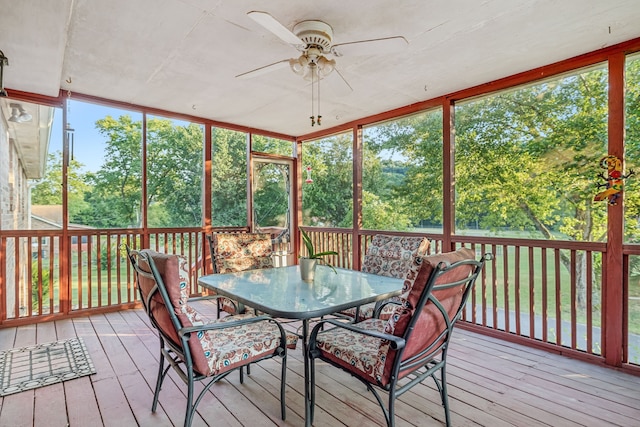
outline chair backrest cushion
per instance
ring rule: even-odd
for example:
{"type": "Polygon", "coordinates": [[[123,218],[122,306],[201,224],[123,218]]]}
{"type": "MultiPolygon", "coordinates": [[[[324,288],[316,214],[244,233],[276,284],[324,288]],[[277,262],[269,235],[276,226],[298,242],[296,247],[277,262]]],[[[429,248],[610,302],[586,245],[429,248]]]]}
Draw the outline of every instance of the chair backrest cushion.
{"type": "MultiPolygon", "coordinates": [[[[169,308],[158,292],[153,297],[152,312],[162,334],[184,352],[176,329],[167,310],[171,309],[176,315],[181,327],[188,327],[203,323],[200,314],[187,304],[188,296],[188,267],[186,258],[176,255],[159,253],[149,249],[141,251],[152,259],[160,275],[169,299],[169,308]]],[[[188,343],[195,370],[205,375],[209,374],[210,368],[201,343],[199,334],[191,334],[188,343]]],[[[140,276],[142,294],[148,293],[155,284],[154,280],[140,276]]],[[[141,268],[149,272],[149,267],[140,259],[141,268]]]]}
{"type": "MultiPolygon", "coordinates": [[[[416,307],[422,294],[427,286],[439,263],[444,262],[451,264],[464,260],[475,259],[475,252],[467,248],[462,248],[454,252],[437,254],[423,257],[415,256],[409,273],[405,281],[404,290],[409,293],[402,300],[402,304],[397,307],[385,326],[385,332],[396,336],[403,337],[413,316],[418,315],[414,328],[408,338],[402,356],[403,360],[408,359],[431,345],[446,328],[446,322],[442,314],[432,302],[427,301],[420,313],[416,313],[416,307]]],[[[448,271],[438,277],[431,291],[431,295],[441,303],[450,319],[456,316],[461,306],[463,294],[467,286],[466,282],[448,288],[445,284],[463,280],[474,272],[474,265],[464,265],[448,271]]],[[[380,350],[385,356],[386,361],[383,377],[388,377],[391,373],[395,355],[382,345],[380,350]]]]}
{"type": "Polygon", "coordinates": [[[405,278],[406,275],[416,254],[425,255],[429,244],[429,239],[425,237],[405,236],[395,236],[379,234],[374,236],[367,248],[362,267],[363,272],[397,278],[405,278]]]}
{"type": "Polygon", "coordinates": [[[213,244],[215,252],[215,260],[217,273],[228,273],[254,269],[269,268],[273,267],[272,250],[272,242],[270,236],[265,233],[215,233],[213,236],[213,244]]]}

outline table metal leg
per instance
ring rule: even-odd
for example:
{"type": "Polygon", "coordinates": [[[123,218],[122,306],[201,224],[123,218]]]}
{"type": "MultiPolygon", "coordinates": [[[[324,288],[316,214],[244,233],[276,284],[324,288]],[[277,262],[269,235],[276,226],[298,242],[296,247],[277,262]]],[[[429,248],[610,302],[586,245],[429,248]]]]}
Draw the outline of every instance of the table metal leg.
{"type": "Polygon", "coordinates": [[[309,319],[302,319],[302,332],[303,350],[304,370],[305,394],[305,426],[310,427],[312,422],[313,412],[313,408],[311,408],[311,392],[310,365],[308,349],[309,327],[309,319]]]}

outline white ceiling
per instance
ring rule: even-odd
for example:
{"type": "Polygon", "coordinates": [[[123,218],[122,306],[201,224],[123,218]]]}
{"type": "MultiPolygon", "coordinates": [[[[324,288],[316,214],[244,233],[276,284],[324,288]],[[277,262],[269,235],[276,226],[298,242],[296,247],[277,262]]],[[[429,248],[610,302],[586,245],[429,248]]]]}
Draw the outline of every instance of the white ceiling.
{"type": "Polygon", "coordinates": [[[393,1],[371,0],[275,0],[267,1],[231,0],[0,0],[0,48],[10,60],[3,74],[6,88],[57,97],[59,89],[286,134],[297,137],[320,129],[310,126],[311,87],[287,67],[250,79],[236,79],[236,75],[280,60],[297,57],[300,53],[245,15],[250,11],[267,11],[290,30],[300,20],[321,19],[333,27],[335,43],[404,35],[409,44],[401,52],[337,57],[337,67],[353,89],[350,93],[332,93],[334,73],[321,83],[322,129],[463,89],[635,38],[640,36],[640,0],[397,0],[393,1]]]}

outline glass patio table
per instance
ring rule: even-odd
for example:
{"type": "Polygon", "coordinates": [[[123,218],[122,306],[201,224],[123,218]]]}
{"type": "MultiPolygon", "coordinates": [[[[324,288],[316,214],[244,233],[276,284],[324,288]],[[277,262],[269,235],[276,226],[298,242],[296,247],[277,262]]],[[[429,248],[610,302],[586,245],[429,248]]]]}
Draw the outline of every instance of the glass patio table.
{"type": "Polygon", "coordinates": [[[292,266],[253,270],[234,273],[205,275],[199,278],[198,284],[219,294],[233,299],[276,318],[296,319],[302,321],[302,335],[305,387],[305,424],[310,425],[310,366],[308,350],[309,321],[313,319],[350,308],[400,295],[404,280],[344,269],[336,268],[337,274],[328,266],[318,266],[315,273],[315,279],[311,283],[302,281],[298,265],[292,266]]]}

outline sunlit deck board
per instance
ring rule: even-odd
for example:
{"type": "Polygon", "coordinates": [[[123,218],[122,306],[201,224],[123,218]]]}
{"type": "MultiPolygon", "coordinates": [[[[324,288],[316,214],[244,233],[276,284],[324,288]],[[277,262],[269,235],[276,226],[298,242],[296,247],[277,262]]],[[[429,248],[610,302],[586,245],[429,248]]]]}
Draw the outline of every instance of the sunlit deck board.
{"type": "MultiPolygon", "coordinates": [[[[640,378],[606,368],[458,329],[450,353],[448,377],[453,426],[635,426],[640,418],[640,378]]],[[[158,341],[141,309],[12,328],[0,329],[0,349],[4,349],[67,338],[77,335],[84,338],[97,370],[95,375],[1,398],[0,426],[115,426],[146,425],[161,426],[182,425],[185,407],[185,387],[173,374],[163,387],[157,412],[150,411],[157,368],[158,341]]],[[[200,405],[194,426],[304,425],[303,384],[301,351],[289,352],[287,379],[287,421],[279,420],[278,383],[280,363],[274,359],[252,366],[251,374],[242,385],[236,373],[214,386],[200,405]]],[[[319,364],[315,426],[361,426],[384,425],[380,409],[362,384],[337,369],[319,364]]],[[[441,426],[445,422],[437,391],[429,380],[401,397],[397,405],[397,426],[441,426]]]]}

